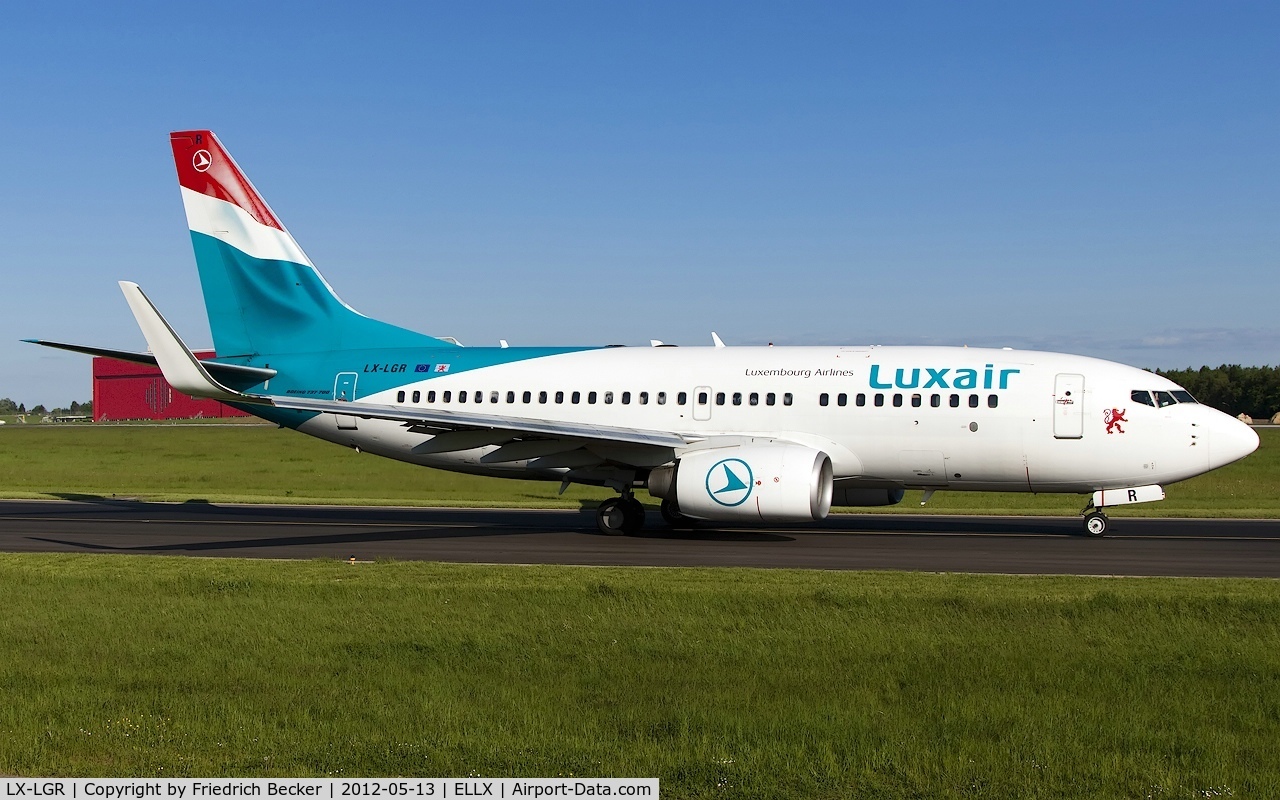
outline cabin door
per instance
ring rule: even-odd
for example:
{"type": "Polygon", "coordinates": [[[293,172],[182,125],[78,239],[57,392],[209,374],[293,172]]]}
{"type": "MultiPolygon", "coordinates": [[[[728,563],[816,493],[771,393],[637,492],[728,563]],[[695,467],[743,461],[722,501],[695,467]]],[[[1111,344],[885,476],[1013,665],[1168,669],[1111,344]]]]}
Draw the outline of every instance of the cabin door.
{"type": "MultiPolygon", "coordinates": [[[[357,374],[353,372],[344,372],[336,375],[334,390],[334,400],[341,402],[352,402],[357,398],[355,393],[357,374]]],[[[356,417],[340,414],[335,416],[338,430],[353,430],[357,429],[356,417]]]]}
{"type": "Polygon", "coordinates": [[[1059,439],[1082,439],[1084,422],[1084,376],[1077,374],[1057,374],[1055,381],[1053,420],[1054,436],[1059,439]]]}
{"type": "Polygon", "coordinates": [[[693,408],[692,415],[694,420],[698,420],[705,421],[710,419],[712,406],[711,401],[711,387],[701,386],[696,388],[693,393],[693,408]]]}

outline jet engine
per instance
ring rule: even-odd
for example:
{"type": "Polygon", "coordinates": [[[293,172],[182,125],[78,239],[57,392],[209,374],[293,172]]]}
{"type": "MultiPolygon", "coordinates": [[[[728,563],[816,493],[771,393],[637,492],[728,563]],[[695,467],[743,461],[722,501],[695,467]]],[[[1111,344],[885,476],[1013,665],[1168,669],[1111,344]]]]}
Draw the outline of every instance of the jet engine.
{"type": "Polygon", "coordinates": [[[764,522],[796,522],[824,519],[832,504],[833,476],[831,460],[826,453],[801,445],[786,443],[770,443],[692,451],[680,457],[675,463],[653,469],[648,480],[649,493],[671,502],[683,516],[704,520],[764,522]]]}

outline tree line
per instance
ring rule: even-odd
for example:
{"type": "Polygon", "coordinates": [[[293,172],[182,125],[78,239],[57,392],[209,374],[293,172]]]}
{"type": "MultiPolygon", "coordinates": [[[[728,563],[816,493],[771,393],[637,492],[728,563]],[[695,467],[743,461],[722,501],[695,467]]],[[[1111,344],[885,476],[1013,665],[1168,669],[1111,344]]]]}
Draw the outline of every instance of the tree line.
{"type": "Polygon", "coordinates": [[[1280,411],[1280,367],[1248,367],[1234,364],[1194,369],[1152,371],[1179,384],[1191,393],[1199,402],[1234,416],[1244,413],[1257,420],[1269,419],[1280,411]]]}
{"type": "Polygon", "coordinates": [[[29,409],[26,408],[25,403],[15,403],[11,398],[0,398],[0,415],[29,414],[72,415],[79,415],[92,416],[92,401],[81,403],[73,400],[68,407],[48,409],[43,405],[39,404],[29,409]]]}

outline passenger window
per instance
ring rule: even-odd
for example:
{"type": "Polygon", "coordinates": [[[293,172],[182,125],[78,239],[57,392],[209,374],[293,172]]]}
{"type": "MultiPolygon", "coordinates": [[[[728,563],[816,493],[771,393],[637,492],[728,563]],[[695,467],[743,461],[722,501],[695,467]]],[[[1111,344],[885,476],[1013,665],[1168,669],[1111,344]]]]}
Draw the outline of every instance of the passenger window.
{"type": "Polygon", "coordinates": [[[1155,391],[1154,395],[1156,399],[1158,407],[1166,407],[1175,404],[1177,402],[1169,392],[1163,391],[1155,391]]]}
{"type": "Polygon", "coordinates": [[[397,392],[397,403],[403,403],[405,399],[406,395],[405,391],[402,390],[397,392]]]}
{"type": "Polygon", "coordinates": [[[879,407],[884,407],[884,396],[881,392],[874,395],[874,406],[879,407]]]}
{"type": "Polygon", "coordinates": [[[970,408],[977,408],[979,405],[979,395],[973,394],[969,396],[968,404],[970,408]]]}
{"type": "Polygon", "coordinates": [[[776,401],[776,394],[771,392],[766,394],[766,405],[771,406],[775,405],[776,401]]]}
{"type": "Polygon", "coordinates": [[[732,404],[739,407],[742,403],[742,394],[739,392],[734,392],[732,398],[732,404]]]}
{"type": "Polygon", "coordinates": [[[911,397],[911,406],[919,408],[922,404],[922,395],[918,394],[913,394],[911,397]]]}
{"type": "Polygon", "coordinates": [[[709,400],[709,396],[707,392],[699,392],[697,397],[697,401],[698,405],[704,405],[708,404],[709,400]]]}
{"type": "Polygon", "coordinates": [[[644,405],[648,404],[649,396],[649,392],[640,392],[638,396],[638,400],[639,404],[644,405]]]}
{"type": "Polygon", "coordinates": [[[783,393],[783,406],[791,406],[793,402],[793,395],[790,393],[783,393]]]}
{"type": "Polygon", "coordinates": [[[443,392],[442,399],[444,403],[449,403],[451,400],[452,393],[448,390],[443,392]]]}
{"type": "Polygon", "coordinates": [[[613,404],[613,391],[606,391],[603,396],[603,402],[606,404],[613,404]]]}
{"type": "Polygon", "coordinates": [[[524,391],[522,395],[522,402],[527,404],[531,403],[532,397],[532,393],[529,391],[524,391]]]}
{"type": "Polygon", "coordinates": [[[866,395],[863,393],[858,393],[855,397],[855,405],[859,407],[864,407],[866,404],[866,395]]]}
{"type": "Polygon", "coordinates": [[[564,391],[556,391],[554,397],[554,402],[558,404],[563,404],[564,400],[564,391]]]}
{"type": "Polygon", "coordinates": [[[621,404],[630,404],[631,396],[631,392],[623,392],[621,395],[621,404]]]}
{"type": "Polygon", "coordinates": [[[987,404],[989,408],[994,408],[998,407],[999,397],[995,394],[988,395],[987,404]]]}
{"type": "Polygon", "coordinates": [[[506,397],[506,402],[509,404],[515,404],[515,395],[514,391],[508,391],[506,397]]]}
{"type": "Polygon", "coordinates": [[[597,401],[597,396],[598,396],[596,391],[590,391],[587,396],[587,400],[588,404],[595,404],[597,401]]]}
{"type": "Polygon", "coordinates": [[[420,402],[421,396],[420,391],[415,390],[412,394],[412,403],[416,404],[420,402]]]}
{"type": "MultiPolygon", "coordinates": [[[[677,394],[677,403],[680,407],[686,405],[688,397],[687,398],[687,393],[682,391],[677,394]]],[[[659,401],[661,404],[664,400],[665,393],[659,393],[659,401]]],[[[705,397],[703,402],[705,405],[705,397]]]]}
{"type": "Polygon", "coordinates": [[[716,395],[716,405],[721,406],[725,404],[725,392],[718,392],[716,395]]]}
{"type": "MultiPolygon", "coordinates": [[[[477,390],[474,395],[474,401],[477,403],[481,403],[483,400],[483,392],[477,390]]],[[[496,396],[494,401],[496,402],[496,396]]]]}
{"type": "Polygon", "coordinates": [[[500,396],[498,391],[491,391],[490,394],[489,402],[497,404],[500,396]]]}
{"type": "Polygon", "coordinates": [[[935,393],[931,395],[931,407],[936,408],[941,407],[941,396],[935,393]]]}
{"type": "Polygon", "coordinates": [[[427,403],[436,403],[436,394],[435,389],[427,392],[427,403]]]}
{"type": "Polygon", "coordinates": [[[757,406],[759,403],[759,394],[755,392],[751,392],[749,396],[749,405],[753,406],[757,406]]]}
{"type": "Polygon", "coordinates": [[[547,391],[540,391],[538,395],[538,401],[541,405],[547,403],[548,395],[547,391]]]}
{"type": "Polygon", "coordinates": [[[571,404],[579,404],[581,400],[581,394],[578,390],[571,393],[571,404]]]}
{"type": "Polygon", "coordinates": [[[960,405],[960,398],[958,394],[952,394],[949,399],[949,403],[950,407],[954,408],[958,408],[960,405]]]}
{"type": "Polygon", "coordinates": [[[837,395],[837,406],[843,407],[847,405],[848,398],[846,393],[841,393],[837,395]]]}
{"type": "Polygon", "coordinates": [[[829,404],[829,395],[826,393],[821,393],[819,397],[819,404],[824,407],[829,404]]]}
{"type": "Polygon", "coordinates": [[[893,396],[893,407],[901,407],[903,403],[903,396],[899,393],[895,393],[893,396]]]}
{"type": "Polygon", "coordinates": [[[1179,403],[1198,403],[1198,401],[1188,392],[1184,390],[1175,390],[1171,393],[1179,403]]]}
{"type": "Polygon", "coordinates": [[[459,403],[463,403],[467,402],[468,393],[465,391],[459,391],[458,394],[457,399],[459,403]]]}

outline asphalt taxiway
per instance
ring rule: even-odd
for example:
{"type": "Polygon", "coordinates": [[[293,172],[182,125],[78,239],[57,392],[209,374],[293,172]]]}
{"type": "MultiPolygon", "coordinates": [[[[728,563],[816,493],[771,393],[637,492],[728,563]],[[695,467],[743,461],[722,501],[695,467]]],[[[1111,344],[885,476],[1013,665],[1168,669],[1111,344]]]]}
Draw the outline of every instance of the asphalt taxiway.
{"type": "Polygon", "coordinates": [[[592,511],[231,505],[146,503],[98,498],[85,501],[0,501],[0,552],[60,552],[280,558],[401,559],[483,563],[868,569],[1021,574],[1280,577],[1280,520],[1113,519],[1112,532],[1102,540],[1082,537],[1079,517],[1007,517],[841,514],[817,524],[749,529],[721,527],[673,532],[652,512],[648,528],[638,537],[609,537],[596,532],[592,511]]]}

